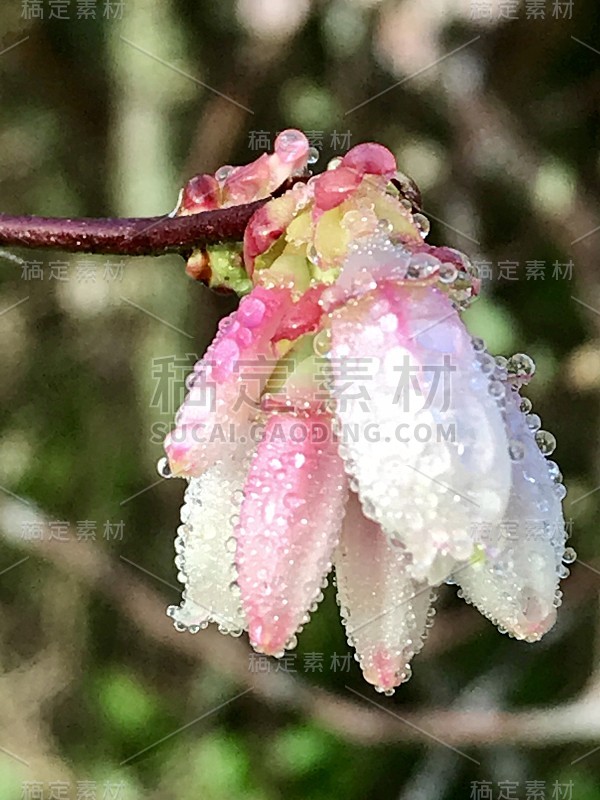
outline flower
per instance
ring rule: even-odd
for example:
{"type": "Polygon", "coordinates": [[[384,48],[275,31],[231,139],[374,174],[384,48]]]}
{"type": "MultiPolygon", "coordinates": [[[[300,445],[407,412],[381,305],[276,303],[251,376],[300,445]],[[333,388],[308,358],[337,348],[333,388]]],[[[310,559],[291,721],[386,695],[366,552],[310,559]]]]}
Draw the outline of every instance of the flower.
{"type": "MultiPolygon", "coordinates": [[[[434,588],[443,582],[458,584],[460,594],[511,636],[534,642],[552,626],[560,600],[558,585],[574,555],[566,540],[561,504],[565,491],[557,465],[547,459],[555,445],[521,392],[534,373],[533,361],[523,354],[496,359],[466,329],[459,312],[478,295],[479,283],[473,266],[458,250],[425,244],[428,222],[416,207],[390,151],[377,144],[363,144],[330,163],[329,169],[264,204],[248,224],[240,258],[248,284],[237,310],[221,322],[217,336],[186,382],[189,391],[165,444],[167,458],[159,466],[162,474],[188,478],[176,545],[179,578],[185,585],[182,604],[168,609],[178,629],[195,632],[214,621],[221,631],[238,635],[246,630],[256,651],[282,657],[318,605],[333,566],[342,620],[367,682],[387,693],[409,678],[411,659],[420,649],[433,617],[434,588]]],[[[301,132],[285,131],[276,142],[275,154],[227,175],[228,193],[211,193],[211,202],[245,202],[306,168],[308,144],[301,132]],[[283,144],[295,154],[286,161],[277,156],[283,144]]]]}

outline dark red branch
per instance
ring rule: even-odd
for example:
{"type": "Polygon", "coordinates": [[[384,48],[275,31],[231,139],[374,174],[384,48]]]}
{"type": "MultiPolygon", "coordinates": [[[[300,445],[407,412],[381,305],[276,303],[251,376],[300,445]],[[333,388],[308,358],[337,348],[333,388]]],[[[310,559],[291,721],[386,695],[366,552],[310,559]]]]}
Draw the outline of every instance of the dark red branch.
{"type": "Polygon", "coordinates": [[[246,226],[254,212],[265,203],[266,199],[248,204],[181,217],[92,219],[49,218],[30,216],[12,216],[0,213],[0,246],[20,246],[30,248],[59,249],[65,251],[132,256],[159,255],[171,252],[187,255],[194,247],[229,240],[242,240],[246,226]]]}

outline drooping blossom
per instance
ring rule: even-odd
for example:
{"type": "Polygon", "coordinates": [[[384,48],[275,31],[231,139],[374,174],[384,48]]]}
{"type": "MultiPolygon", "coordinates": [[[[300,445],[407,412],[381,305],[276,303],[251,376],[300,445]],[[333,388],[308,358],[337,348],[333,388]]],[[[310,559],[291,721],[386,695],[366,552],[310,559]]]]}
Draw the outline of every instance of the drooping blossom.
{"type": "MultiPolygon", "coordinates": [[[[425,244],[428,222],[413,204],[391,153],[379,144],[363,144],[330,163],[327,171],[269,201],[250,220],[239,256],[247,282],[238,310],[221,322],[217,336],[187,380],[188,393],[165,444],[167,458],[159,466],[161,473],[188,479],[176,545],[179,578],[185,585],[182,604],[168,609],[178,629],[195,632],[214,621],[221,631],[239,635],[245,630],[256,651],[279,657],[290,648],[322,597],[333,568],[342,620],[367,682],[388,693],[410,676],[410,660],[420,649],[433,617],[434,588],[443,582],[460,585],[459,593],[511,636],[533,642],[552,626],[561,597],[558,585],[574,555],[566,540],[561,504],[565,492],[557,465],[547,459],[555,445],[521,392],[533,374],[533,361],[524,355],[496,359],[467,331],[459,313],[476,297],[480,283],[468,259],[456,250],[425,244]]],[[[309,145],[302,133],[287,130],[277,139],[274,156],[263,156],[249,166],[195,181],[196,207],[187,196],[187,211],[266,197],[285,179],[305,169],[309,145]]]]}

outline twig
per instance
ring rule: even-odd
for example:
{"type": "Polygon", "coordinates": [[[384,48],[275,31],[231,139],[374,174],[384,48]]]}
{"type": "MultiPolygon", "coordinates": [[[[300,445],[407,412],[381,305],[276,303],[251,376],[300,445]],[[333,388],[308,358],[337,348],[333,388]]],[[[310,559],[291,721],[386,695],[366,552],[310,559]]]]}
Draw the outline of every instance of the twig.
{"type": "Polygon", "coordinates": [[[253,214],[272,198],[279,196],[298,182],[307,182],[309,174],[290,177],[270,196],[250,203],[184,216],[173,216],[169,214],[157,217],[131,218],[57,218],[33,216],[14,216],[0,213],[0,247],[14,246],[45,249],[57,249],[69,252],[104,254],[127,256],[157,256],[169,253],[178,253],[186,257],[196,248],[225,241],[242,241],[247,225],[253,214]]]}
{"type": "Polygon", "coordinates": [[[247,204],[181,217],[82,219],[0,215],[0,246],[19,246],[31,248],[59,249],[64,251],[132,256],[156,256],[172,252],[186,254],[196,247],[228,240],[241,240],[246,226],[254,212],[267,202],[267,198],[247,204]]]}

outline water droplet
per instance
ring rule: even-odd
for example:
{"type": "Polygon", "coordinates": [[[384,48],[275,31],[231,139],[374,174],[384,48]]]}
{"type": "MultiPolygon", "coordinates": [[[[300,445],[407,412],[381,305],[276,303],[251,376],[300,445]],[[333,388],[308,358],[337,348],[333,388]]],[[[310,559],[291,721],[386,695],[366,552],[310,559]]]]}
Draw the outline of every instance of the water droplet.
{"type": "Polygon", "coordinates": [[[554,488],[555,494],[561,502],[565,498],[567,494],[567,490],[565,486],[561,483],[557,483],[554,488]]]}
{"type": "Polygon", "coordinates": [[[422,237],[422,238],[426,238],[430,230],[430,223],[428,218],[424,215],[420,213],[415,213],[413,216],[413,220],[419,231],[422,237]]]}
{"type": "Polygon", "coordinates": [[[536,442],[542,454],[545,456],[551,455],[554,451],[556,447],[556,439],[550,432],[543,430],[538,430],[535,435],[536,442]]]}
{"type": "Polygon", "coordinates": [[[561,483],[563,479],[563,476],[557,463],[550,460],[547,462],[548,472],[552,480],[557,483],[561,483]]]}
{"type": "Polygon", "coordinates": [[[522,413],[527,414],[532,411],[532,403],[530,399],[526,397],[522,397],[520,404],[520,409],[522,413]]]}
{"type": "Polygon", "coordinates": [[[454,282],[457,278],[458,274],[458,270],[454,264],[448,262],[442,264],[439,269],[439,279],[441,283],[446,284],[450,284],[454,282]]]}
{"type": "Polygon", "coordinates": [[[244,493],[242,489],[237,489],[233,492],[232,497],[232,499],[233,503],[237,505],[241,503],[243,501],[244,497],[244,493]]]}
{"type": "Polygon", "coordinates": [[[327,327],[316,334],[313,340],[313,349],[316,355],[321,356],[326,356],[330,349],[331,345],[331,330],[327,327]]]}
{"type": "Polygon", "coordinates": [[[307,248],[307,257],[310,262],[316,266],[319,266],[320,260],[319,253],[313,243],[307,248]]]}
{"type": "Polygon", "coordinates": [[[408,279],[419,280],[423,280],[429,277],[439,269],[440,261],[436,258],[426,253],[417,253],[413,254],[407,267],[406,276],[408,279]]]}
{"type": "Polygon", "coordinates": [[[577,558],[577,554],[573,547],[566,547],[563,556],[563,563],[570,564],[575,562],[577,558]]]}
{"type": "Polygon", "coordinates": [[[215,173],[215,179],[220,183],[224,182],[230,176],[233,171],[233,167],[229,165],[226,165],[219,168],[215,173]]]}
{"type": "Polygon", "coordinates": [[[164,478],[169,478],[173,477],[169,462],[166,457],[161,457],[157,463],[157,471],[160,476],[164,478]]]}
{"type": "Polygon", "coordinates": [[[496,399],[504,396],[505,392],[504,386],[501,382],[496,380],[492,380],[489,385],[488,390],[489,394],[496,399]]]}
{"type": "Polygon", "coordinates": [[[509,455],[512,461],[519,461],[523,459],[525,451],[524,445],[520,441],[516,440],[511,440],[509,443],[509,455]]]}
{"type": "Polygon", "coordinates": [[[487,353],[483,353],[478,355],[477,359],[481,370],[485,375],[491,375],[495,370],[496,365],[493,357],[487,353]]]}
{"type": "Polygon", "coordinates": [[[293,129],[286,129],[278,135],[275,141],[275,150],[279,149],[286,151],[293,149],[299,144],[305,141],[305,136],[300,131],[293,129]]]}
{"type": "Polygon", "coordinates": [[[541,427],[541,421],[540,417],[536,414],[528,414],[526,418],[527,425],[530,430],[534,431],[538,431],[541,427]]]}
{"type": "Polygon", "coordinates": [[[530,378],[535,374],[535,363],[531,357],[522,353],[517,353],[509,358],[507,364],[507,368],[510,374],[511,373],[521,377],[530,378]]]}
{"type": "Polygon", "coordinates": [[[320,155],[319,151],[315,146],[309,147],[307,160],[308,164],[314,164],[318,162],[320,155]]]}

